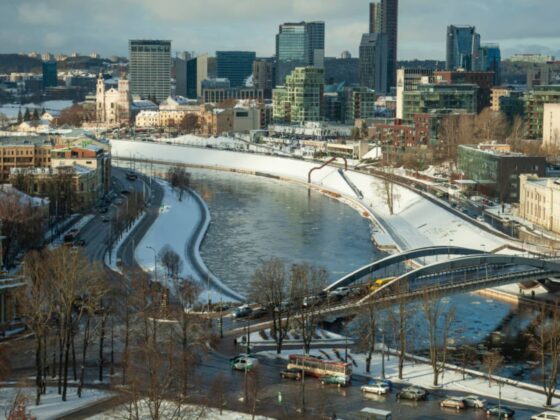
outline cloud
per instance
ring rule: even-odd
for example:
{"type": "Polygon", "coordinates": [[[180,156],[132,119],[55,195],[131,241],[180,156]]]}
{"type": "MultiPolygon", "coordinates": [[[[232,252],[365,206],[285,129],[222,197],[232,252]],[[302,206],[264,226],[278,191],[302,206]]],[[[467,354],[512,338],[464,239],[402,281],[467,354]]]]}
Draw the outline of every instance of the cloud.
{"type": "MultiPolygon", "coordinates": [[[[3,36],[0,52],[30,51],[51,47],[52,52],[97,51],[105,55],[127,54],[127,39],[140,37],[172,39],[174,51],[189,50],[212,53],[218,49],[245,49],[254,51],[263,56],[274,55],[274,39],[280,23],[288,21],[322,20],[326,22],[326,47],[328,55],[339,55],[341,51],[348,50],[356,55],[362,32],[367,30],[369,15],[368,0],[95,0],[0,0],[0,32],[14,36],[3,36]],[[26,36],[15,36],[22,33],[26,36]]],[[[445,50],[445,29],[448,24],[462,23],[475,25],[483,40],[501,42],[508,53],[520,48],[558,49],[557,17],[560,13],[560,0],[399,0],[399,58],[443,58],[445,50]]]]}
{"type": "MultiPolygon", "coordinates": [[[[49,6],[45,3],[33,2],[24,2],[19,5],[17,10],[20,22],[25,24],[42,25],[54,25],[61,22],[61,17],[56,8],[47,7],[49,6]]],[[[0,6],[1,11],[2,6],[0,6]]]]}

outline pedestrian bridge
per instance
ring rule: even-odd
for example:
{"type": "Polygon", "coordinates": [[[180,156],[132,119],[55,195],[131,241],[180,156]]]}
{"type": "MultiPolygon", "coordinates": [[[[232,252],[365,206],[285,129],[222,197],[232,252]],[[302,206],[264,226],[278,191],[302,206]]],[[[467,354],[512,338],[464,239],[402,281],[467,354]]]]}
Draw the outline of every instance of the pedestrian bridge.
{"type": "Polygon", "coordinates": [[[461,255],[479,255],[484,253],[482,251],[468,248],[451,246],[435,246],[408,250],[398,254],[392,255],[364,266],[344,276],[327,287],[325,291],[333,290],[339,287],[348,286],[360,281],[364,277],[377,271],[391,267],[396,267],[405,262],[414,260],[419,258],[444,256],[445,257],[461,255]]]}
{"type": "Polygon", "coordinates": [[[530,281],[543,282],[548,281],[560,275],[560,258],[535,258],[523,256],[508,255],[478,254],[453,259],[430,264],[402,274],[393,280],[361,299],[359,303],[363,303],[371,299],[376,300],[393,300],[397,298],[416,299],[427,293],[434,292],[441,296],[470,292],[491,287],[530,281]]]}

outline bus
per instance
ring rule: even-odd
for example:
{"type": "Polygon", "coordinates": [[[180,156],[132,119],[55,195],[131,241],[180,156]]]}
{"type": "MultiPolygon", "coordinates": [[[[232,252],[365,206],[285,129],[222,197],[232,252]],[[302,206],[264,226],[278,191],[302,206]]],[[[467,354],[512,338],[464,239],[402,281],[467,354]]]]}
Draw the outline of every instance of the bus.
{"type": "Polygon", "coordinates": [[[332,377],[337,377],[343,379],[345,383],[350,382],[352,374],[352,367],[351,363],[340,362],[325,360],[310,356],[300,355],[289,355],[289,360],[287,369],[295,369],[302,370],[307,375],[314,376],[319,378],[332,377]]]}
{"type": "Polygon", "coordinates": [[[380,278],[375,280],[370,286],[370,291],[373,292],[392,281],[397,278],[395,277],[387,277],[385,278],[380,278]]]}

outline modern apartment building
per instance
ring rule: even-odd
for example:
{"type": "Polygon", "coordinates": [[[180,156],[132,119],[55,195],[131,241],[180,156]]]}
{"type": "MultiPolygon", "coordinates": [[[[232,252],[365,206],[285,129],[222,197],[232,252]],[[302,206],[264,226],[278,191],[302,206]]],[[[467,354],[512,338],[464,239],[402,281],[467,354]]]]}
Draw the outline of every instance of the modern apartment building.
{"type": "Polygon", "coordinates": [[[322,69],[324,65],[325,41],[325,22],[312,22],[286,23],[279,26],[279,31],[276,37],[276,86],[284,85],[287,76],[297,67],[304,67],[311,66],[322,69]]]}
{"type": "Polygon", "coordinates": [[[374,90],[379,94],[388,92],[388,66],[387,62],[388,46],[388,38],[386,34],[382,33],[370,33],[363,34],[359,49],[360,61],[359,67],[360,81],[360,85],[374,90]]]}
{"type": "Polygon", "coordinates": [[[286,77],[286,85],[277,88],[273,90],[273,119],[275,123],[300,124],[310,121],[320,121],[322,118],[322,100],[324,89],[324,70],[313,67],[298,67],[292,71],[290,75],[286,77]]]}
{"type": "Polygon", "coordinates": [[[253,63],[256,57],[256,53],[247,51],[216,51],[216,62],[217,78],[225,78],[229,80],[232,87],[236,88],[245,86],[245,82],[251,75],[253,71],[253,63]]]}
{"type": "Polygon", "coordinates": [[[417,89],[417,86],[423,83],[433,83],[433,70],[421,69],[407,69],[403,68],[397,70],[396,97],[397,102],[396,109],[396,119],[403,119],[403,111],[404,91],[413,91],[417,89]]]}
{"type": "Polygon", "coordinates": [[[478,86],[473,84],[456,84],[452,85],[440,84],[419,84],[416,91],[405,91],[403,95],[403,121],[412,122],[415,114],[422,114],[429,113],[433,110],[444,109],[459,111],[463,111],[467,113],[476,113],[477,109],[477,98],[478,86]]]}
{"type": "Polygon", "coordinates": [[[478,191],[484,194],[495,198],[502,202],[518,202],[519,198],[520,184],[519,175],[529,173],[533,173],[540,177],[545,177],[546,161],[544,157],[531,156],[512,152],[510,145],[490,144],[481,144],[479,145],[460,145],[458,151],[458,169],[463,172],[465,179],[477,182],[478,191]]]}
{"type": "Polygon", "coordinates": [[[137,95],[144,99],[153,98],[160,102],[170,96],[171,58],[171,41],[161,40],[129,40],[129,69],[130,91],[132,95],[137,95]]]}
{"type": "Polygon", "coordinates": [[[525,110],[525,136],[530,139],[543,139],[544,104],[555,104],[560,103],[560,85],[550,85],[548,86],[537,86],[527,91],[524,96],[525,110]]]}
{"type": "Polygon", "coordinates": [[[478,86],[477,111],[480,112],[485,108],[491,106],[491,90],[494,85],[494,72],[466,71],[434,71],[434,77],[437,83],[458,84],[474,84],[478,86]]]}

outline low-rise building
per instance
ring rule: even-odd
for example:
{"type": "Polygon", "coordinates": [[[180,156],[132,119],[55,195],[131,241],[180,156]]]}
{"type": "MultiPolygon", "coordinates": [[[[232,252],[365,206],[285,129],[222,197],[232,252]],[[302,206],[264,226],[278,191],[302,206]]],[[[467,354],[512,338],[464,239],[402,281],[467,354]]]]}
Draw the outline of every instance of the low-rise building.
{"type": "Polygon", "coordinates": [[[478,191],[485,195],[493,197],[502,202],[519,202],[519,178],[520,174],[533,173],[540,177],[545,176],[546,158],[538,156],[530,156],[520,153],[511,152],[511,146],[504,144],[481,144],[479,145],[460,145],[458,151],[458,169],[463,173],[465,178],[476,182],[478,191]]]}
{"type": "Polygon", "coordinates": [[[52,143],[48,136],[38,136],[29,135],[25,136],[14,136],[0,137],[0,183],[4,183],[8,181],[11,168],[25,168],[46,167],[50,166],[52,143]]]}
{"type": "Polygon", "coordinates": [[[518,211],[518,216],[525,219],[530,222],[547,230],[560,234],[560,178],[541,178],[535,175],[527,174],[523,174],[519,176],[520,184],[520,199],[518,211]]]}

